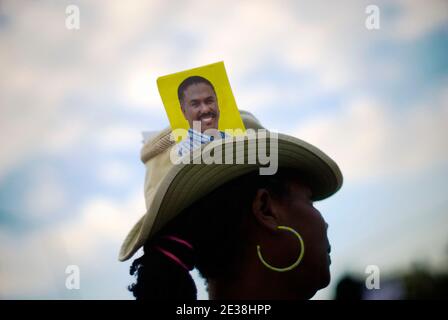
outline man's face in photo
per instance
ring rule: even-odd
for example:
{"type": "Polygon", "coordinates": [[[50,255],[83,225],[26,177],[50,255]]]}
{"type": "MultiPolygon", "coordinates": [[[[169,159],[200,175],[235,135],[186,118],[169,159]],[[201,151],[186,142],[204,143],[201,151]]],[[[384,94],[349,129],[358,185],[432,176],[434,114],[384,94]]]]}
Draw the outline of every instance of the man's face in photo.
{"type": "Polygon", "coordinates": [[[205,83],[195,83],[186,88],[183,93],[183,98],[181,102],[182,111],[191,128],[193,128],[193,121],[200,121],[201,125],[201,133],[208,129],[218,129],[219,113],[219,109],[216,95],[212,87],[205,83]]]}

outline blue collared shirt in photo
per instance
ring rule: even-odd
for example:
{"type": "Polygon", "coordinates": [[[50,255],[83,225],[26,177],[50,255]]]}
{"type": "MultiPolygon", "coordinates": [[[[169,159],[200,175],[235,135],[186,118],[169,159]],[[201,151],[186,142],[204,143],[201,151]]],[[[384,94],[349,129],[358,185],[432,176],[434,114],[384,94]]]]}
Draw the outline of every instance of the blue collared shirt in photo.
{"type": "MultiPolygon", "coordinates": [[[[187,137],[178,143],[178,154],[180,157],[188,153],[204,144],[211,142],[215,139],[215,137],[204,134],[194,130],[191,127],[188,131],[187,137]]],[[[219,131],[222,139],[230,136],[224,132],[219,131]]]]}

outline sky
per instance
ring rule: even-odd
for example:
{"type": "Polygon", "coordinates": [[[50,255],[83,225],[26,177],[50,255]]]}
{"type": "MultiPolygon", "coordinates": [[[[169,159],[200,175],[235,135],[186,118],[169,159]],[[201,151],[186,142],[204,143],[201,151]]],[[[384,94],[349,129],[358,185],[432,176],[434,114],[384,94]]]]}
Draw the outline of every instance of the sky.
{"type": "MultiPolygon", "coordinates": [[[[220,61],[224,62],[238,107],[253,113],[265,127],[300,138],[317,146],[337,162],[344,176],[344,185],[337,195],[315,204],[329,224],[329,237],[332,244],[331,285],[317,293],[314,299],[332,299],[337,281],[348,272],[364,275],[367,265],[377,265],[383,274],[408,269],[419,262],[438,269],[446,267],[448,256],[448,185],[448,2],[444,1],[202,1],[81,1],[20,1],[3,0],[0,7],[0,299],[132,299],[126,288],[134,279],[128,274],[130,262],[117,262],[118,249],[127,232],[145,211],[143,188],[145,169],[140,160],[143,131],[161,130],[169,125],[155,81],[160,76],[220,61]],[[66,286],[67,266],[76,265],[80,272],[80,289],[70,290],[66,286]],[[76,5],[80,12],[79,29],[66,28],[68,5],[76,5]],[[379,29],[368,29],[365,24],[370,15],[367,5],[375,5],[379,12],[379,29]]],[[[208,299],[202,279],[193,271],[201,299],[208,299]]]]}

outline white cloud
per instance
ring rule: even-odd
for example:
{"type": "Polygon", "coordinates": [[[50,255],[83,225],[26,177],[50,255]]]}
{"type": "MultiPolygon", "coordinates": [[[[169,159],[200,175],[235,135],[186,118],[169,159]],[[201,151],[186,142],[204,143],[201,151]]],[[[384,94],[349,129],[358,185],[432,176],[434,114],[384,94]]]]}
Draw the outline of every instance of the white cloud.
{"type": "Polygon", "coordinates": [[[24,197],[26,212],[30,214],[30,218],[41,219],[46,219],[57,214],[62,210],[66,208],[68,204],[68,196],[66,193],[63,183],[55,170],[49,167],[44,167],[37,171],[32,173],[27,185],[27,192],[24,197]]]}
{"type": "MultiPolygon", "coordinates": [[[[0,34],[0,66],[2,73],[0,80],[0,145],[0,177],[21,163],[33,153],[61,154],[85,137],[94,129],[100,131],[104,124],[100,121],[93,124],[91,114],[80,113],[74,118],[73,105],[67,105],[66,97],[75,97],[82,101],[94,101],[96,110],[102,107],[108,112],[108,99],[112,99],[119,105],[151,109],[160,105],[157,90],[146,96],[144,85],[149,83],[143,76],[154,66],[160,67],[161,62],[159,58],[164,56],[162,47],[157,56],[152,55],[150,47],[135,55],[130,52],[125,53],[129,39],[136,35],[145,33],[144,24],[157,14],[158,2],[141,2],[123,9],[119,2],[79,2],[81,13],[81,28],[78,32],[68,31],[65,27],[65,6],[63,2],[56,4],[50,2],[21,4],[11,1],[2,3],[2,13],[8,16],[10,23],[0,34]],[[145,54],[149,64],[142,65],[142,60],[135,59],[138,54],[142,58],[145,54]]],[[[87,110],[87,105],[80,106],[87,110]]]]}
{"type": "MultiPolygon", "coordinates": [[[[89,115],[84,115],[72,126],[67,126],[73,113],[64,114],[67,107],[66,96],[78,96],[98,102],[94,107],[98,110],[101,106],[107,113],[108,99],[112,99],[127,112],[143,111],[164,113],[155,80],[159,76],[179,70],[221,60],[226,62],[231,81],[241,83],[245,77],[262,69],[273,59],[280,61],[295,71],[308,71],[317,76],[315,93],[326,88],[354,90],[359,82],[359,72],[367,74],[378,65],[370,66],[361,58],[362,51],[372,38],[367,36],[364,26],[366,2],[348,1],[341,3],[320,2],[311,4],[304,2],[247,1],[241,2],[216,1],[206,4],[202,1],[193,1],[183,4],[168,3],[161,1],[142,1],[123,7],[119,1],[79,1],[81,16],[81,29],[77,32],[66,30],[64,22],[66,1],[55,4],[51,2],[26,3],[7,1],[2,3],[2,10],[11,22],[1,33],[0,65],[2,72],[0,79],[0,144],[0,177],[33,152],[62,152],[71,145],[79,142],[88,132],[89,115]],[[50,137],[48,145],[42,146],[40,137],[50,137]]],[[[445,1],[424,2],[402,0],[398,7],[400,13],[391,26],[382,30],[381,36],[404,38],[421,36],[446,22],[445,1]]],[[[245,84],[238,88],[237,97],[241,97],[241,105],[254,111],[260,107],[260,100],[275,101],[276,89],[250,88],[245,84]]]]}
{"type": "Polygon", "coordinates": [[[76,115],[69,116],[65,115],[66,116],[60,116],[60,120],[55,121],[49,126],[48,131],[39,136],[39,142],[43,151],[51,155],[59,155],[72,150],[79,145],[88,134],[91,126],[88,120],[76,115]]]}
{"type": "Polygon", "coordinates": [[[129,182],[132,177],[132,171],[130,167],[124,163],[117,161],[110,161],[100,165],[98,172],[98,178],[103,182],[111,186],[122,186],[129,182]]]}
{"type": "Polygon", "coordinates": [[[400,13],[397,19],[390,24],[391,29],[391,35],[398,40],[412,40],[421,37],[437,28],[446,27],[448,22],[448,3],[443,0],[436,0],[424,2],[416,0],[401,0],[394,4],[400,7],[400,13]]]}
{"type": "Polygon", "coordinates": [[[119,246],[133,225],[145,212],[143,193],[139,192],[135,192],[126,202],[120,203],[107,198],[93,198],[84,205],[76,216],[74,220],[69,220],[55,229],[58,236],[65,244],[69,254],[75,257],[79,260],[86,261],[93,258],[98,254],[98,250],[102,245],[115,246],[117,250],[116,254],[117,258],[119,246]]]}
{"type": "MultiPolygon", "coordinates": [[[[84,278],[109,283],[108,287],[98,290],[93,296],[97,298],[111,295],[107,292],[112,288],[112,297],[126,296],[124,285],[119,292],[119,285],[131,280],[126,273],[122,273],[122,267],[117,260],[119,247],[127,233],[144,212],[144,199],[140,192],[135,192],[126,202],[120,203],[107,198],[91,198],[73,217],[57,225],[52,224],[47,227],[20,235],[3,227],[0,233],[0,252],[2,256],[2,262],[0,270],[0,296],[4,298],[13,297],[27,298],[34,297],[40,297],[61,298],[67,295],[65,287],[65,269],[67,265],[74,264],[79,265],[84,278]],[[116,277],[114,282],[103,277],[116,277]],[[105,256],[105,252],[109,255],[112,247],[113,256],[105,256]],[[108,265],[100,265],[106,261],[108,265]],[[111,265],[111,261],[117,263],[111,265]],[[99,266],[95,267],[96,262],[99,266]]],[[[77,297],[92,296],[93,293],[80,291],[77,297]]],[[[81,289],[88,286],[81,283],[81,289]]]]}
{"type": "Polygon", "coordinates": [[[441,92],[433,105],[426,105],[410,106],[406,112],[397,112],[368,98],[358,100],[353,102],[339,113],[325,115],[308,121],[300,125],[293,134],[314,144],[335,159],[347,179],[368,179],[374,177],[384,177],[390,175],[397,175],[416,174],[431,167],[448,163],[448,149],[444,133],[448,118],[446,93],[441,92]]]}
{"type": "Polygon", "coordinates": [[[132,127],[114,125],[101,128],[95,134],[96,138],[94,144],[98,146],[101,150],[106,151],[134,151],[139,152],[142,145],[141,142],[141,131],[137,128],[130,128],[132,127]]]}
{"type": "Polygon", "coordinates": [[[155,111],[161,111],[161,98],[154,89],[154,84],[156,81],[154,74],[150,74],[144,66],[135,70],[131,71],[129,77],[126,82],[127,84],[128,101],[131,101],[130,105],[134,107],[138,107],[146,109],[152,108],[155,111]]]}
{"type": "MultiPolygon", "coordinates": [[[[29,235],[25,238],[17,237],[14,233],[7,229],[2,228],[0,235],[0,253],[2,257],[2,261],[0,269],[0,297],[3,299],[19,296],[23,297],[38,296],[45,292],[51,292],[53,289],[53,268],[49,267],[47,259],[50,253],[45,249],[45,235],[29,235]]],[[[57,263],[57,258],[53,260],[57,263]]]]}

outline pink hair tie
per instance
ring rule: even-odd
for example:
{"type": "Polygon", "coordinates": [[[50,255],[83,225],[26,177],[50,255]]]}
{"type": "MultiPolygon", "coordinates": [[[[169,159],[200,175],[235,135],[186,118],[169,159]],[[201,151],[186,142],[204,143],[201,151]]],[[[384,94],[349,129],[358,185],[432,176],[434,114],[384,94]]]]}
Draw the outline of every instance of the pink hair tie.
{"type": "Polygon", "coordinates": [[[188,242],[185,240],[184,240],[172,235],[168,235],[161,238],[164,238],[169,239],[184,245],[184,246],[188,247],[188,248],[193,250],[193,246],[188,242]]]}
{"type": "Polygon", "coordinates": [[[190,271],[190,269],[176,256],[170,252],[161,248],[157,246],[154,247],[154,248],[159,251],[166,256],[171,259],[186,270],[186,271],[190,271]]]}

